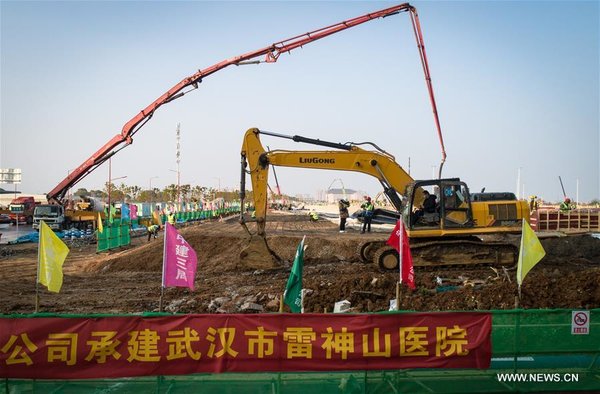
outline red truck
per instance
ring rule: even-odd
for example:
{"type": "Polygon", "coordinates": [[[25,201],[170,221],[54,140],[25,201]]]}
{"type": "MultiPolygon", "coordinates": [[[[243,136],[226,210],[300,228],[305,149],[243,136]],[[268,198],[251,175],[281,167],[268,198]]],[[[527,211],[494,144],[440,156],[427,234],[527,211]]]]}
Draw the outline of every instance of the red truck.
{"type": "Polygon", "coordinates": [[[35,202],[34,197],[30,196],[21,196],[12,200],[9,207],[11,211],[9,215],[12,223],[16,223],[18,218],[19,223],[33,224],[33,215],[36,204],[40,204],[35,202]]]}

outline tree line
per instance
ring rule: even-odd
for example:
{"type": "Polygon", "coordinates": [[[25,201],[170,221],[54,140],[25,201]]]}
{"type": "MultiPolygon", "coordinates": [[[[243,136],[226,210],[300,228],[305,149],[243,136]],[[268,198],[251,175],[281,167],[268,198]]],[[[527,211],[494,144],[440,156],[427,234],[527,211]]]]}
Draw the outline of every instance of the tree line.
{"type": "MultiPolygon", "coordinates": [[[[116,185],[113,183],[106,182],[103,190],[88,190],[85,188],[80,188],[72,194],[75,198],[93,197],[107,200],[110,191],[110,201],[123,201],[148,202],[171,201],[178,201],[180,196],[182,201],[202,201],[213,200],[217,198],[224,198],[226,201],[239,200],[239,190],[230,191],[220,190],[211,187],[199,186],[192,186],[188,184],[181,185],[171,184],[163,188],[162,190],[158,188],[144,189],[136,185],[130,186],[123,183],[116,185]]],[[[250,193],[249,198],[252,198],[250,193]]]]}

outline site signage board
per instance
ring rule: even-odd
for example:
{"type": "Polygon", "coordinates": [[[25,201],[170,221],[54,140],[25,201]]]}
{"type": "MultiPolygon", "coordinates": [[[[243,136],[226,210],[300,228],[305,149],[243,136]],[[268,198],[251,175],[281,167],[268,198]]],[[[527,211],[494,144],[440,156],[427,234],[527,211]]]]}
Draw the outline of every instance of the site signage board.
{"type": "Polygon", "coordinates": [[[433,312],[429,313],[361,314],[292,314],[204,315],[85,317],[0,318],[0,378],[57,379],[103,378],[200,373],[246,372],[320,371],[419,368],[489,368],[491,357],[491,314],[483,312],[433,312]]]}
{"type": "Polygon", "coordinates": [[[15,168],[0,168],[0,183],[11,184],[20,184],[22,179],[22,173],[21,169],[15,168]]]}
{"type": "Polygon", "coordinates": [[[590,314],[589,310],[572,310],[571,329],[571,335],[588,335],[590,327],[590,314]]]}

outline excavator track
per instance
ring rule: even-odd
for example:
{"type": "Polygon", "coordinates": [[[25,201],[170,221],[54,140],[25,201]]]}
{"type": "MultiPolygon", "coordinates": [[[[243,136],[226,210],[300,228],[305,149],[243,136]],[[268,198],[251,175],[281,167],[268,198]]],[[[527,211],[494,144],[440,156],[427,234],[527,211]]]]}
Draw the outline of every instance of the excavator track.
{"type": "MultiPolygon", "coordinates": [[[[447,241],[434,241],[411,244],[411,251],[414,267],[423,269],[434,268],[447,268],[489,266],[500,266],[511,267],[517,264],[518,249],[514,244],[497,242],[486,242],[463,240],[449,240],[447,241]]],[[[372,253],[371,261],[381,269],[387,271],[398,269],[398,252],[393,248],[385,245],[373,251],[373,247],[364,246],[364,249],[372,253]]]]}
{"type": "Polygon", "coordinates": [[[385,241],[367,241],[359,244],[357,248],[357,253],[362,263],[370,263],[374,261],[373,259],[375,252],[386,245],[385,241]]]}

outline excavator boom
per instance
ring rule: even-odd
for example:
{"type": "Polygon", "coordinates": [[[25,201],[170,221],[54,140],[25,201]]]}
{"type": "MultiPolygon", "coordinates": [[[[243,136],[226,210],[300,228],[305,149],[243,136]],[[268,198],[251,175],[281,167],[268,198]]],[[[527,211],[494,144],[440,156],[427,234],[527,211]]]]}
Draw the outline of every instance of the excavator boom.
{"type": "Polygon", "coordinates": [[[246,132],[242,149],[242,162],[247,163],[253,187],[253,192],[259,235],[264,235],[264,220],[266,216],[267,202],[267,185],[269,166],[276,166],[360,172],[377,178],[381,183],[388,197],[397,210],[400,211],[402,203],[398,193],[404,194],[405,188],[414,180],[395,161],[392,155],[381,152],[366,150],[352,144],[339,144],[302,137],[289,138],[304,142],[310,141],[314,144],[340,148],[338,151],[284,151],[280,150],[266,151],[260,140],[261,130],[254,128],[246,132]]]}
{"type": "MultiPolygon", "coordinates": [[[[47,198],[50,203],[62,204],[68,190],[116,153],[133,142],[132,138],[143,125],[150,120],[156,110],[163,105],[183,96],[190,91],[198,88],[198,84],[205,78],[231,65],[257,64],[262,62],[255,59],[265,56],[263,63],[275,63],[281,54],[290,52],[295,49],[328,36],[375,19],[387,17],[403,12],[410,12],[416,40],[420,54],[427,84],[429,88],[435,118],[437,119],[437,112],[433,95],[423,40],[416,9],[406,2],[398,5],[367,14],[284,40],[272,44],[266,47],[238,56],[230,58],[203,69],[180,81],[127,122],[123,127],[121,133],[116,135],[101,148],[81,164],[47,194],[47,198]],[[190,90],[184,90],[190,86],[190,90]]],[[[441,136],[438,119],[436,123],[441,142],[441,136]]]]}

